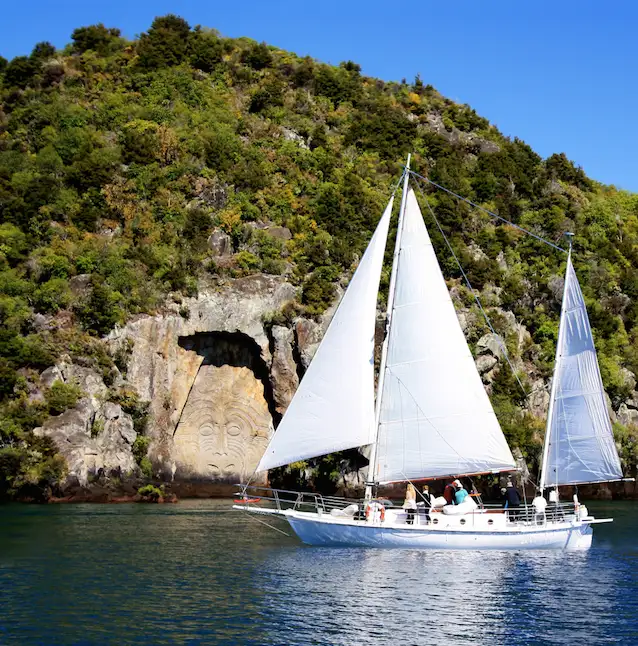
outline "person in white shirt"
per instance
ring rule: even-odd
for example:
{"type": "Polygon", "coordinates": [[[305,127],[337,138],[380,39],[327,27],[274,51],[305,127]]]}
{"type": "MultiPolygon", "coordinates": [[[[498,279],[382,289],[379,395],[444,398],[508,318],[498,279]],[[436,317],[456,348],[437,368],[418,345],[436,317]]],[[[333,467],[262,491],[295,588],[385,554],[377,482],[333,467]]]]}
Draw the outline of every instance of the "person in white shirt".
{"type": "Polygon", "coordinates": [[[546,518],[545,516],[545,512],[547,505],[547,501],[542,495],[541,491],[538,489],[536,496],[532,501],[532,505],[535,511],[534,519],[536,524],[544,524],[546,518]]]}
{"type": "Polygon", "coordinates": [[[558,488],[550,489],[549,495],[550,519],[555,520],[564,520],[564,515],[563,511],[559,505],[559,497],[558,488]]]}

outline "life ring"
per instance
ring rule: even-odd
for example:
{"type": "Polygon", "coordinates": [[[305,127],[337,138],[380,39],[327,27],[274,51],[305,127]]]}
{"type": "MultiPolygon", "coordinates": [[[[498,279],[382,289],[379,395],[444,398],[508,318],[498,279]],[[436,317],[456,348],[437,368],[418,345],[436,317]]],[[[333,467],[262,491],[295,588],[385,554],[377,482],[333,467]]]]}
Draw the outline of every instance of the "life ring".
{"type": "Polygon", "coordinates": [[[380,521],[384,523],[385,517],[385,508],[383,504],[374,501],[367,503],[365,510],[365,515],[366,521],[370,522],[374,522],[376,519],[376,512],[378,512],[380,521]]]}

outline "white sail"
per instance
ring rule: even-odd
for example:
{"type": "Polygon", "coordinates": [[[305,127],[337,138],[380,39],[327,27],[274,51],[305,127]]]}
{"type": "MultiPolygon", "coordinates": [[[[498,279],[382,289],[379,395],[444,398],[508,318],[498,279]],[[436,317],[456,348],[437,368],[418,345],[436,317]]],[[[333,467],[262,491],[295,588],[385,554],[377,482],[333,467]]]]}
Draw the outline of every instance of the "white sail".
{"type": "Polygon", "coordinates": [[[542,488],[563,485],[614,480],[622,478],[622,472],[613,436],[592,334],[581,290],[569,255],[567,265],[553,385],[547,427],[547,433],[541,481],[542,488]]]}
{"type": "Polygon", "coordinates": [[[398,263],[395,299],[391,319],[388,352],[380,415],[376,480],[384,482],[459,474],[467,474],[515,469],[515,463],[482,383],[458,320],[419,208],[414,192],[410,189],[407,199],[398,263]]]}
{"type": "Polygon", "coordinates": [[[374,338],[377,296],[393,201],[391,199],[385,211],[322,341],[294,397],[257,468],[259,472],[299,460],[372,443],[374,436],[374,338]]]}

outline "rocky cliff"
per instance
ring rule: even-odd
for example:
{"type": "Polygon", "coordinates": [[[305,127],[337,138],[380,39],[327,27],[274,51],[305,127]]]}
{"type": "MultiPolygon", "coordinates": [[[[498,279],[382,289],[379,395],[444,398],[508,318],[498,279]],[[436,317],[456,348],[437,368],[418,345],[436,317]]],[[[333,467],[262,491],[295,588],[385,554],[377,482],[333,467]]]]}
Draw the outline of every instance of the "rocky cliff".
{"type": "Polygon", "coordinates": [[[147,418],[144,430],[153,477],[167,481],[228,484],[249,478],[298,385],[298,375],[309,362],[320,338],[320,325],[308,319],[296,319],[294,328],[264,325],[264,321],[295,297],[295,288],[280,277],[258,275],[230,281],[167,308],[160,314],[140,317],[113,331],[104,341],[110,352],[126,358],[114,384],[109,389],[98,371],[64,362],[43,372],[40,379],[43,389],[58,380],[79,387],[83,395],[74,407],[57,416],[50,417],[35,433],[52,437],[68,464],[68,475],[62,489],[86,488],[96,481],[136,480],[141,474],[133,450],[137,436],[132,417],[110,398],[119,390],[132,391],[146,406],[147,418]]]}
{"type": "MultiPolygon", "coordinates": [[[[40,374],[42,389],[59,381],[79,387],[83,395],[74,407],[48,419],[35,434],[52,437],[68,465],[68,475],[62,487],[65,494],[131,490],[146,477],[163,481],[187,496],[227,493],[230,485],[250,478],[278,422],[285,411],[334,311],[334,305],[319,322],[298,316],[286,326],[265,323],[295,297],[295,288],[281,277],[255,275],[203,289],[198,296],[168,306],[155,316],[141,316],[114,331],[103,340],[110,353],[124,358],[114,383],[108,388],[100,372],[64,360],[40,374]],[[132,393],[145,410],[145,425],[135,428],[135,411],[127,412],[117,400],[120,391],[132,393]],[[151,468],[144,474],[140,458],[148,458],[151,468]]],[[[473,343],[476,365],[489,392],[501,370],[506,370],[504,339],[513,340],[521,357],[521,348],[530,342],[528,332],[511,313],[495,308],[490,313],[501,321],[502,336],[492,332],[482,335],[473,343]]],[[[543,422],[549,401],[549,381],[532,374],[530,393],[524,404],[528,414],[543,422]]],[[[625,424],[635,424],[638,417],[638,392],[614,410],[609,401],[609,415],[625,424]]],[[[460,324],[470,339],[479,326],[476,312],[462,303],[452,283],[460,324]]],[[[343,471],[340,487],[355,489],[365,481],[365,467],[343,471]]],[[[627,483],[589,492],[596,496],[632,495],[636,486],[627,483]]],[[[515,369],[530,369],[521,360],[515,369]]],[[[382,323],[376,334],[381,341],[382,323]]],[[[253,481],[264,482],[264,475],[253,481]]]]}

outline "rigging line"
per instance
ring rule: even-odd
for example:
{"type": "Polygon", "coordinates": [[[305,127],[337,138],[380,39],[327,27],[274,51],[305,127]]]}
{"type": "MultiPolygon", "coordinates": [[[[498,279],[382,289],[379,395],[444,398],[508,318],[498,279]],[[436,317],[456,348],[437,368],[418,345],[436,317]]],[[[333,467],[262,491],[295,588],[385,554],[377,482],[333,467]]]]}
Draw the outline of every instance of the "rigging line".
{"type": "Polygon", "coordinates": [[[514,367],[504,342],[499,334],[497,334],[480,300],[451,245],[441,226],[420,185],[418,185],[421,194],[433,219],[447,246],[458,266],[465,281],[473,296],[475,301],[479,308],[490,330],[496,337],[513,374],[525,398],[529,396],[524,387],[514,367]]]}
{"type": "Polygon", "coordinates": [[[269,524],[264,521],[257,518],[251,515],[251,511],[245,510],[245,512],[250,519],[260,523],[286,536],[290,537],[291,535],[278,528],[275,527],[269,524]]]}
{"type": "Polygon", "coordinates": [[[403,381],[395,374],[393,372],[391,367],[387,367],[387,371],[396,379],[400,386],[404,388],[414,403],[417,409],[421,414],[426,422],[431,426],[447,446],[457,455],[462,463],[465,459],[447,439],[438,429],[427,415],[423,411],[415,397],[412,394],[403,381]]]}
{"type": "Polygon", "coordinates": [[[392,191],[392,195],[393,197],[396,193],[396,192],[400,186],[405,176],[406,172],[406,168],[407,167],[403,166],[403,171],[398,181],[396,182],[392,191]]]}
{"type": "Polygon", "coordinates": [[[455,197],[501,221],[512,226],[517,229],[531,236],[541,242],[555,249],[564,253],[569,253],[565,249],[518,225],[491,211],[454,192],[411,170],[410,169],[410,174],[455,197]]]}

